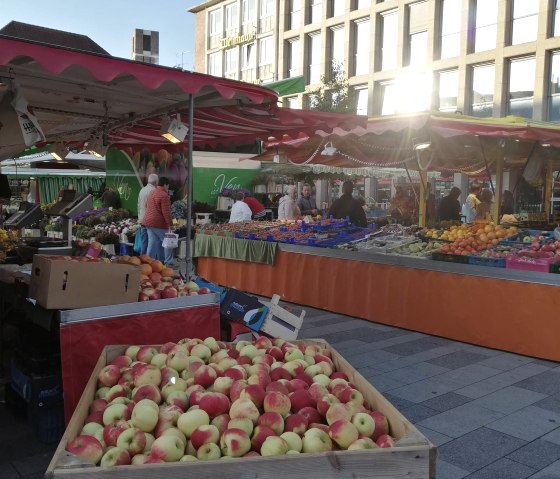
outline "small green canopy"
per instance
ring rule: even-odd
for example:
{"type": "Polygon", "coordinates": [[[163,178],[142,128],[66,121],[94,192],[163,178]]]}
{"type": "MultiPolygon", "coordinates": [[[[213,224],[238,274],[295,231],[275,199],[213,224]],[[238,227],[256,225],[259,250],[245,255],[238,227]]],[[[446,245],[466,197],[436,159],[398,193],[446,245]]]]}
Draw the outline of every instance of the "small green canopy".
{"type": "Polygon", "coordinates": [[[264,84],[262,86],[272,90],[276,92],[280,97],[300,93],[305,91],[305,85],[304,76],[302,75],[264,84]]]}

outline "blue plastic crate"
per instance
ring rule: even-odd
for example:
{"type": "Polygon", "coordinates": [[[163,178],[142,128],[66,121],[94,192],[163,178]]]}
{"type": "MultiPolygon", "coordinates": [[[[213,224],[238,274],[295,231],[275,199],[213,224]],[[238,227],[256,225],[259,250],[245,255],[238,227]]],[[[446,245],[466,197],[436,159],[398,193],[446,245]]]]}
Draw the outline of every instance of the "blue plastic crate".
{"type": "Polygon", "coordinates": [[[469,264],[474,265],[485,266],[489,267],[506,268],[506,262],[505,258],[496,258],[484,257],[473,255],[469,255],[469,264]]]}

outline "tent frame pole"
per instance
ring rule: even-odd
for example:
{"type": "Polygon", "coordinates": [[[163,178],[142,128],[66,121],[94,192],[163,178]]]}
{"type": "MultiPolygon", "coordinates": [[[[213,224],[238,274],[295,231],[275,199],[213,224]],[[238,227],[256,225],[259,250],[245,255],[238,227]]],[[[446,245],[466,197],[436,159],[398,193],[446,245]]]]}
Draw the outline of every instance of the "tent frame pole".
{"type": "Polygon", "coordinates": [[[503,173],[505,158],[503,154],[499,154],[497,158],[496,173],[496,186],[494,199],[493,218],[493,222],[497,225],[499,221],[500,207],[503,188],[503,173]]]}
{"type": "Polygon", "coordinates": [[[194,112],[194,95],[189,93],[188,104],[189,102],[188,137],[187,166],[187,207],[186,230],[186,254],[185,277],[187,281],[191,280],[194,273],[193,269],[192,246],[191,238],[192,234],[192,213],[193,191],[193,134],[194,112]]]}
{"type": "Polygon", "coordinates": [[[551,159],[547,159],[545,180],[544,195],[544,211],[546,215],[546,220],[548,224],[550,222],[551,210],[551,200],[553,188],[553,180],[554,182],[552,163],[551,159]]]}

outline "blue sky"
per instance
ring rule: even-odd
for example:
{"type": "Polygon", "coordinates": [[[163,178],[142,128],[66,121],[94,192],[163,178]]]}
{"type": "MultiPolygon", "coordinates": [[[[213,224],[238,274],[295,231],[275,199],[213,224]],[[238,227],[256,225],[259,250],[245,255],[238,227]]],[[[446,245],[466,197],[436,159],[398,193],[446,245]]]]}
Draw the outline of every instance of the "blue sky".
{"type": "Polygon", "coordinates": [[[200,4],[204,0],[95,0],[88,2],[76,0],[26,0],[22,2],[17,1],[3,0],[0,9],[0,27],[14,20],[87,35],[112,55],[125,58],[131,58],[132,35],[135,28],[160,31],[160,64],[168,66],[180,65],[182,60],[184,69],[192,69],[194,54],[194,14],[186,12],[188,8],[200,4]]]}

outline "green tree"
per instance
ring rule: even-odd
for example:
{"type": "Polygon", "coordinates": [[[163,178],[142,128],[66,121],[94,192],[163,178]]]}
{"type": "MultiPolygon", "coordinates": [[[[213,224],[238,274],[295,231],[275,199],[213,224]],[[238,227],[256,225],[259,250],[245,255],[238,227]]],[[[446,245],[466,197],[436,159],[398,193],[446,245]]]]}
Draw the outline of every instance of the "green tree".
{"type": "Polygon", "coordinates": [[[351,92],[348,80],[343,69],[343,65],[339,62],[333,62],[330,74],[321,76],[321,85],[315,89],[307,90],[310,101],[309,109],[314,110],[327,112],[348,113],[356,113],[356,102],[357,98],[351,92]]]}

